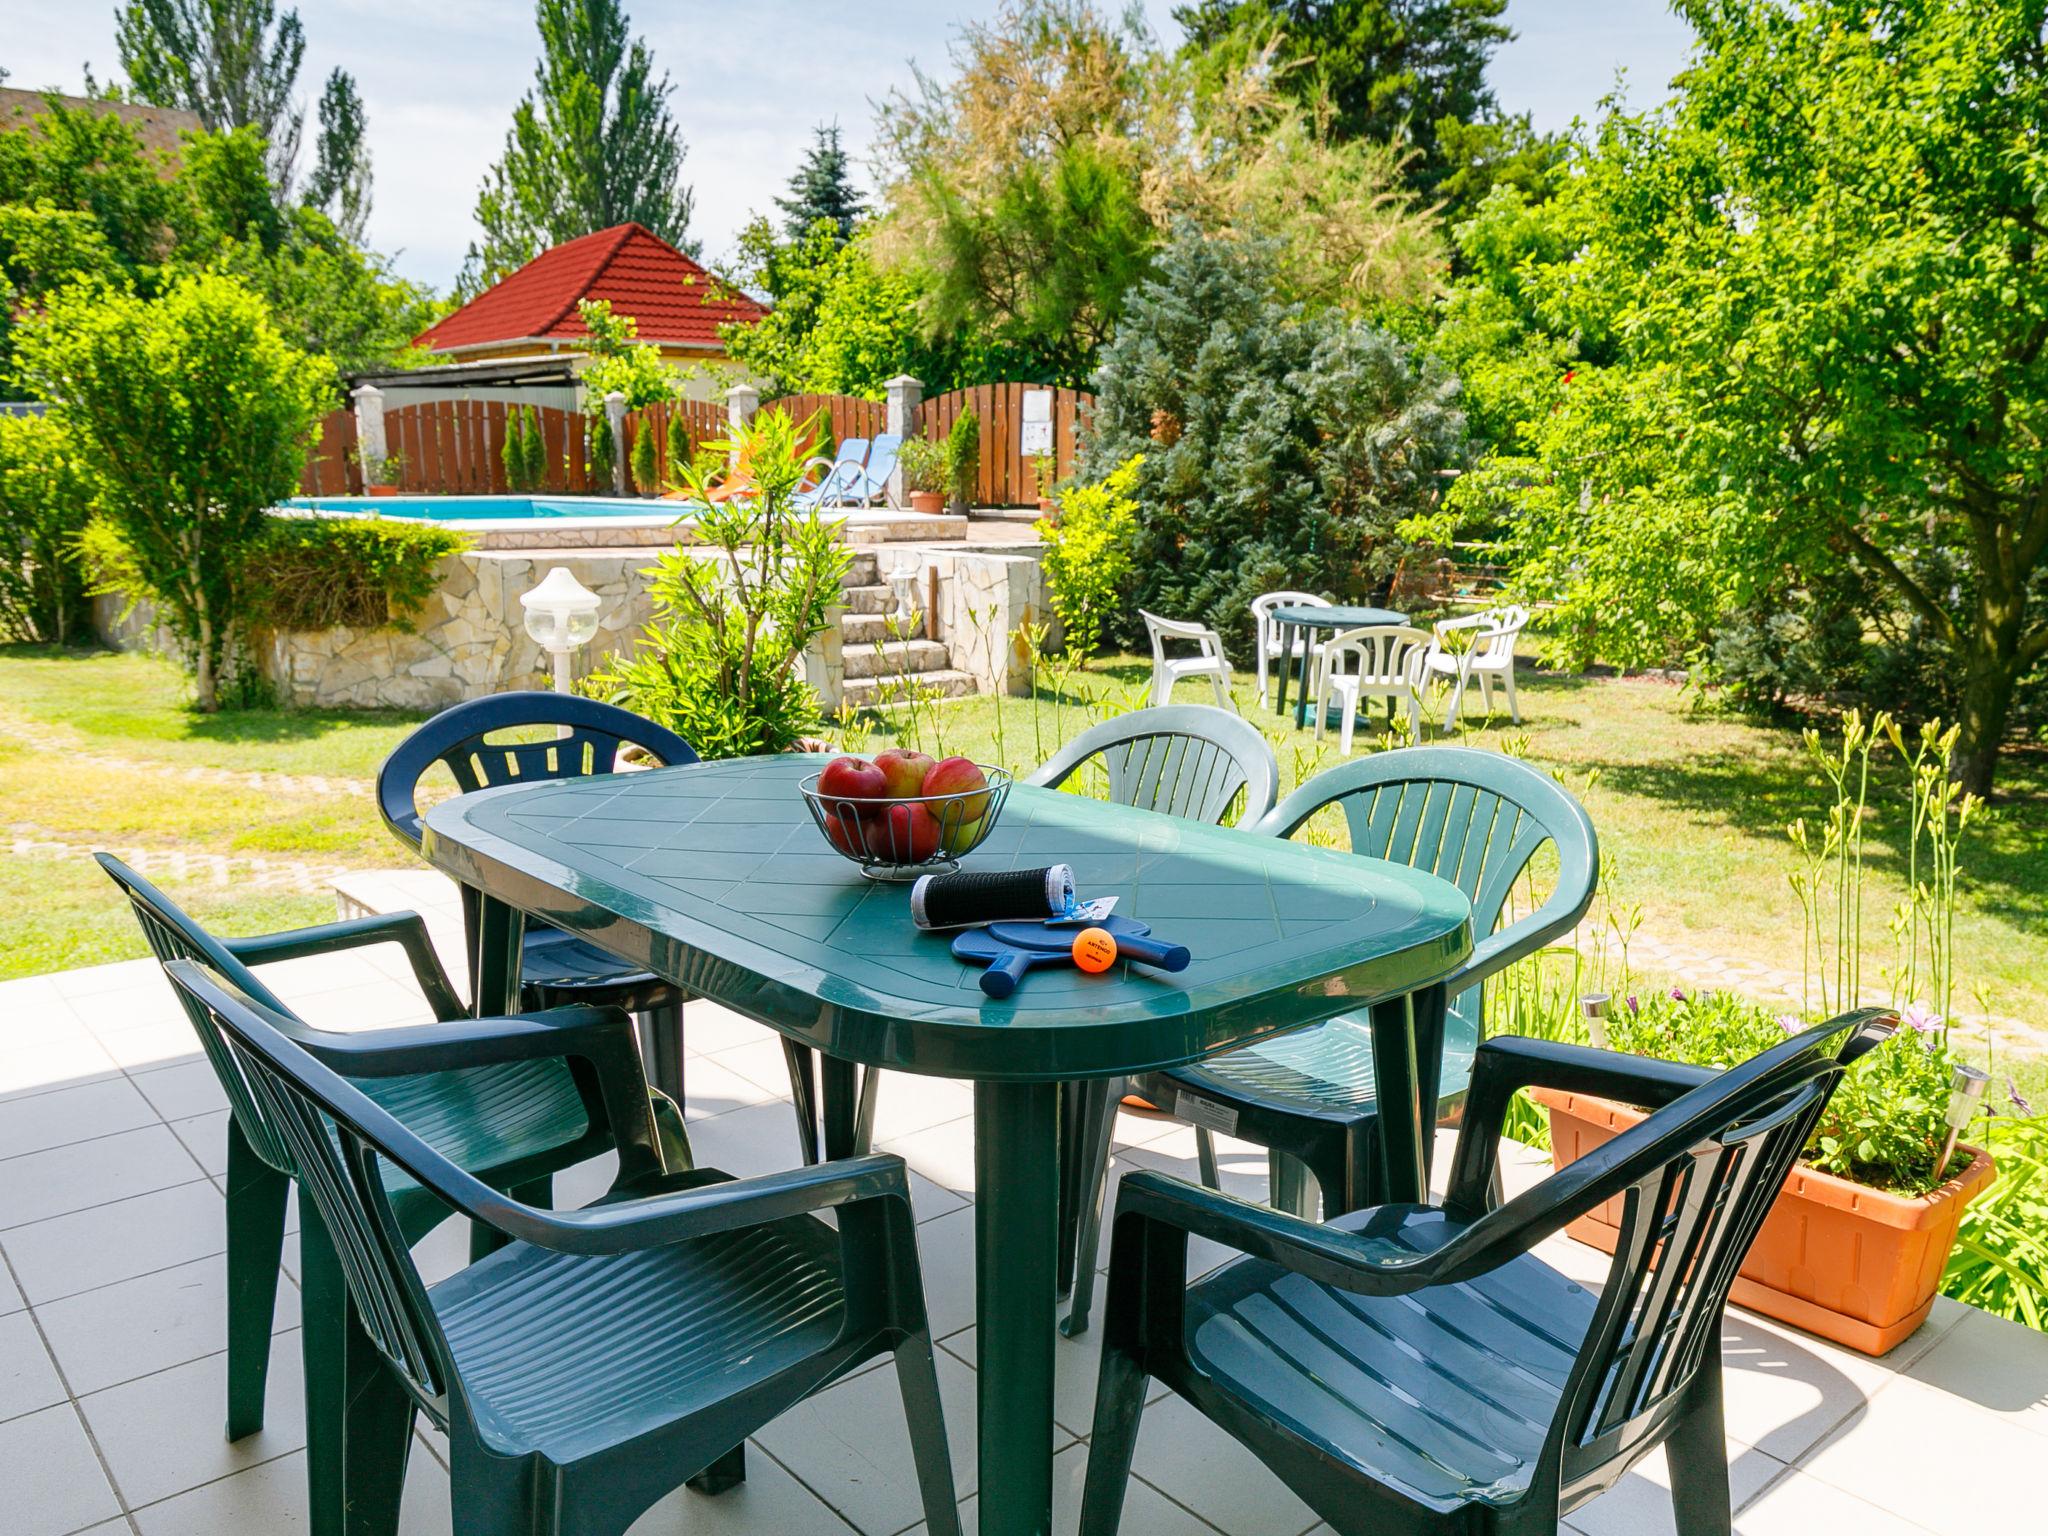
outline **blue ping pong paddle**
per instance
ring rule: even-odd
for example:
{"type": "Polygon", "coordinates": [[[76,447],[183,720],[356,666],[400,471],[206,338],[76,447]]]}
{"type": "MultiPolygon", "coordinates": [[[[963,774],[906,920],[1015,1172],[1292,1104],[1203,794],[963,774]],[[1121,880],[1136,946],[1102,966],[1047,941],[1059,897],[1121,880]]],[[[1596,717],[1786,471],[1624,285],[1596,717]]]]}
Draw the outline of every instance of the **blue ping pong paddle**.
{"type": "MultiPolygon", "coordinates": [[[[1032,921],[996,922],[984,928],[962,930],[951,943],[954,958],[986,967],[979,984],[986,995],[997,999],[1008,998],[1031,968],[1072,963],[1072,943],[1080,929],[1072,924],[1057,926],[1032,921]]],[[[1130,918],[1113,914],[1096,923],[1116,939],[1119,957],[1174,972],[1187,968],[1191,957],[1187,947],[1149,939],[1150,926],[1130,918]]]]}

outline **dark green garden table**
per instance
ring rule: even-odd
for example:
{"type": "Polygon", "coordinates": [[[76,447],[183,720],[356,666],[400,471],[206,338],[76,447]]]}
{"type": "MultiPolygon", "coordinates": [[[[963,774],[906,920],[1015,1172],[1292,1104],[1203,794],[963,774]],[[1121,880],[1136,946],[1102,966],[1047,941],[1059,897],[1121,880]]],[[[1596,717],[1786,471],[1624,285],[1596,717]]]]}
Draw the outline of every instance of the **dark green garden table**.
{"type": "MultiPolygon", "coordinates": [[[[918,932],[908,918],[907,886],[871,883],[824,843],[795,789],[820,760],[780,756],[490,789],[443,803],[426,814],[424,852],[440,868],[483,894],[476,1007],[486,1014],[516,1007],[518,938],[525,916],[539,917],[821,1051],[850,1078],[854,1063],[975,1081],[980,1520],[984,1536],[1043,1536],[1050,1530],[1059,1082],[1181,1064],[1277,1032],[1371,1006],[1387,1186],[1396,1200],[1422,1198],[1441,1044],[1444,979],[1470,952],[1470,904],[1454,886],[1408,868],[1019,785],[970,868],[1072,863],[1084,895],[1119,895],[1119,909],[1194,951],[1193,965],[1175,976],[1122,967],[1099,977],[1066,970],[1034,972],[1008,1001],[986,999],[975,971],[951,959],[948,936],[918,932]]],[[[827,1154],[843,1155],[851,1127],[827,1126],[827,1154]]]]}

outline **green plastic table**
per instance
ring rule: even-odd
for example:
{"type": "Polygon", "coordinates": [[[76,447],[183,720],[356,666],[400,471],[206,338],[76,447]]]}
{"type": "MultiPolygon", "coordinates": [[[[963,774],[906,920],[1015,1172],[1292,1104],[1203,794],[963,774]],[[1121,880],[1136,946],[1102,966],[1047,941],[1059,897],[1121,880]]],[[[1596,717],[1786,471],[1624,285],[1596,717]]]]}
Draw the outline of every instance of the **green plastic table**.
{"type": "MultiPolygon", "coordinates": [[[[475,1006],[486,1014],[516,1007],[519,936],[525,916],[539,917],[819,1050],[845,1090],[829,1097],[850,1106],[855,1063],[974,1081],[980,1505],[983,1536],[1044,1536],[1051,1528],[1058,1083],[1180,1064],[1281,1031],[1371,1007],[1387,1185],[1397,1200],[1423,1198],[1445,1000],[1441,982],[1471,951],[1470,904],[1455,886],[1409,868],[1020,785],[968,868],[1072,863],[1083,894],[1120,896],[1119,910],[1194,951],[1191,967],[1173,976],[1122,965],[1098,977],[1067,969],[1033,972],[1007,1001],[985,998],[975,970],[951,959],[948,935],[919,932],[908,919],[908,886],[871,883],[823,841],[795,789],[822,760],[788,755],[489,789],[447,801],[426,813],[424,851],[433,864],[481,893],[475,1006]]],[[[852,1126],[826,1126],[828,1156],[848,1151],[852,1126]]]]}

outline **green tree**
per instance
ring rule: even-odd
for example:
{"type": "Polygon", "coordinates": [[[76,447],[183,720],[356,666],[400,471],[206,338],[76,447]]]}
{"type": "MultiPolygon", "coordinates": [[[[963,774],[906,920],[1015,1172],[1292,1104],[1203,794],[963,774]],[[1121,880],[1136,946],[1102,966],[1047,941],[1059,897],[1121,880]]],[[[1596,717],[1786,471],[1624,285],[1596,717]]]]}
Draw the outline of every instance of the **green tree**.
{"type": "Polygon", "coordinates": [[[75,286],[52,296],[46,316],[20,339],[21,367],[46,397],[61,402],[50,415],[71,435],[92,475],[101,513],[122,545],[146,597],[185,652],[193,671],[197,708],[216,711],[228,685],[255,687],[246,653],[251,562],[263,541],[268,509],[291,494],[337,384],[329,364],[292,347],[271,322],[261,298],[228,277],[206,274],[181,279],[154,302],[108,287],[75,286]]]}
{"type": "Polygon", "coordinates": [[[1142,453],[1129,611],[1115,627],[1118,639],[1133,641],[1137,607],[1206,621],[1229,633],[1243,631],[1252,597],[1285,586],[1365,597],[1386,588],[1406,546],[1398,526],[1435,508],[1441,474],[1464,460],[1464,420],[1455,403],[1458,382],[1381,330],[1329,308],[1309,310],[1283,296],[1280,246],[1259,238],[1212,238],[1184,223],[1160,258],[1158,273],[1131,294],[1127,315],[1096,376],[1097,404],[1079,473],[1099,480],[1142,453]]]}
{"type": "Polygon", "coordinates": [[[466,294],[478,291],[555,244],[626,222],[638,222],[671,244],[695,253],[687,231],[694,197],[679,177],[686,147],[669,109],[670,77],[655,75],[652,55],[642,40],[628,38],[629,20],[618,0],[537,0],[536,18],[542,44],[534,88],[517,106],[502,158],[487,173],[474,213],[485,234],[481,245],[472,245],[458,287],[466,294]]]}
{"type": "Polygon", "coordinates": [[[851,181],[848,156],[841,144],[841,131],[837,123],[815,127],[813,145],[806,153],[804,163],[789,181],[790,197],[774,199],[783,213],[786,232],[793,239],[803,239],[820,219],[829,223],[841,244],[852,238],[854,226],[866,211],[866,205],[851,181]]]}
{"type": "Polygon", "coordinates": [[[303,29],[295,9],[277,15],[274,0],[128,0],[117,15],[117,50],[134,94],[152,104],[194,111],[209,131],[253,128],[268,147],[270,176],[282,195],[291,187],[302,135],[303,112],[293,97],[304,51],[303,29]]]}
{"type": "Polygon", "coordinates": [[[90,612],[78,542],[92,513],[92,481],[67,430],[48,416],[0,416],[0,634],[10,639],[63,644],[89,632],[90,612]]]}
{"type": "Polygon", "coordinates": [[[1191,49],[1254,53],[1275,39],[1283,89],[1302,96],[1324,96],[1334,111],[1338,136],[1387,141],[1403,136],[1421,150],[1420,179],[1426,187],[1436,187],[1454,169],[1442,143],[1443,125],[1473,123],[1496,114],[1497,103],[1485,80],[1485,67],[1494,49],[1514,36],[1502,19],[1508,0],[1199,0],[1174,10],[1191,49]]]}
{"type": "Polygon", "coordinates": [[[1987,792],[2020,684],[2048,658],[2048,280],[2039,223],[2048,178],[2048,71],[2041,0],[1685,0],[1700,46],[1674,100],[1652,114],[1610,113],[1562,181],[1558,256],[1527,268],[1520,285],[1554,330],[1615,336],[1613,362],[1576,371],[1521,493],[1505,494],[1521,550],[1573,550],[1578,571],[1532,555],[1532,566],[1564,598],[1601,585],[1607,634],[1666,635],[1673,650],[1701,649],[1712,634],[1697,602],[1675,602],[1669,577],[1635,588],[1625,575],[1689,560],[1721,612],[1819,580],[1864,582],[1946,653],[1962,730],[1955,770],[1967,788],[1987,792]],[[1647,533],[1625,510],[1655,512],[1647,533]]]}
{"type": "Polygon", "coordinates": [[[30,131],[0,132],[0,205],[48,204],[56,209],[88,215],[125,272],[132,278],[162,258],[170,243],[168,224],[180,194],[176,184],[165,177],[165,162],[145,151],[133,127],[116,115],[68,105],[53,93],[44,98],[45,110],[33,118],[30,131]]]}
{"type": "Polygon", "coordinates": [[[343,238],[358,245],[364,238],[371,206],[371,162],[366,140],[366,115],[352,76],[338,69],[330,74],[317,107],[319,128],[315,166],[305,188],[304,202],[323,211],[343,238]]]}

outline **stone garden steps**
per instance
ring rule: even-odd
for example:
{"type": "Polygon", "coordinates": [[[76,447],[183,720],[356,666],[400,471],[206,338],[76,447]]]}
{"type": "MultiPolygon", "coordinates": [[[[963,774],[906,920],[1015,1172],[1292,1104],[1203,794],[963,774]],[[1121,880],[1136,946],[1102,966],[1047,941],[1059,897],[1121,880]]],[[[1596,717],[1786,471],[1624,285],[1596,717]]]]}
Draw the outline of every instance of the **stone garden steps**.
{"type": "Polygon", "coordinates": [[[922,638],[921,631],[902,636],[894,626],[898,595],[883,577],[878,553],[858,552],[842,584],[841,653],[843,668],[843,700],[854,707],[884,707],[909,700],[912,684],[947,698],[971,695],[980,690],[971,674],[954,669],[947,644],[922,638]]]}
{"type": "Polygon", "coordinates": [[[915,675],[949,669],[951,659],[947,648],[942,642],[918,639],[886,640],[844,645],[842,654],[846,678],[915,675]]]}
{"type": "Polygon", "coordinates": [[[970,696],[980,692],[975,679],[965,672],[944,668],[907,676],[901,675],[846,677],[842,686],[844,700],[854,708],[881,708],[908,703],[912,685],[927,691],[935,690],[944,699],[970,696]]]}

